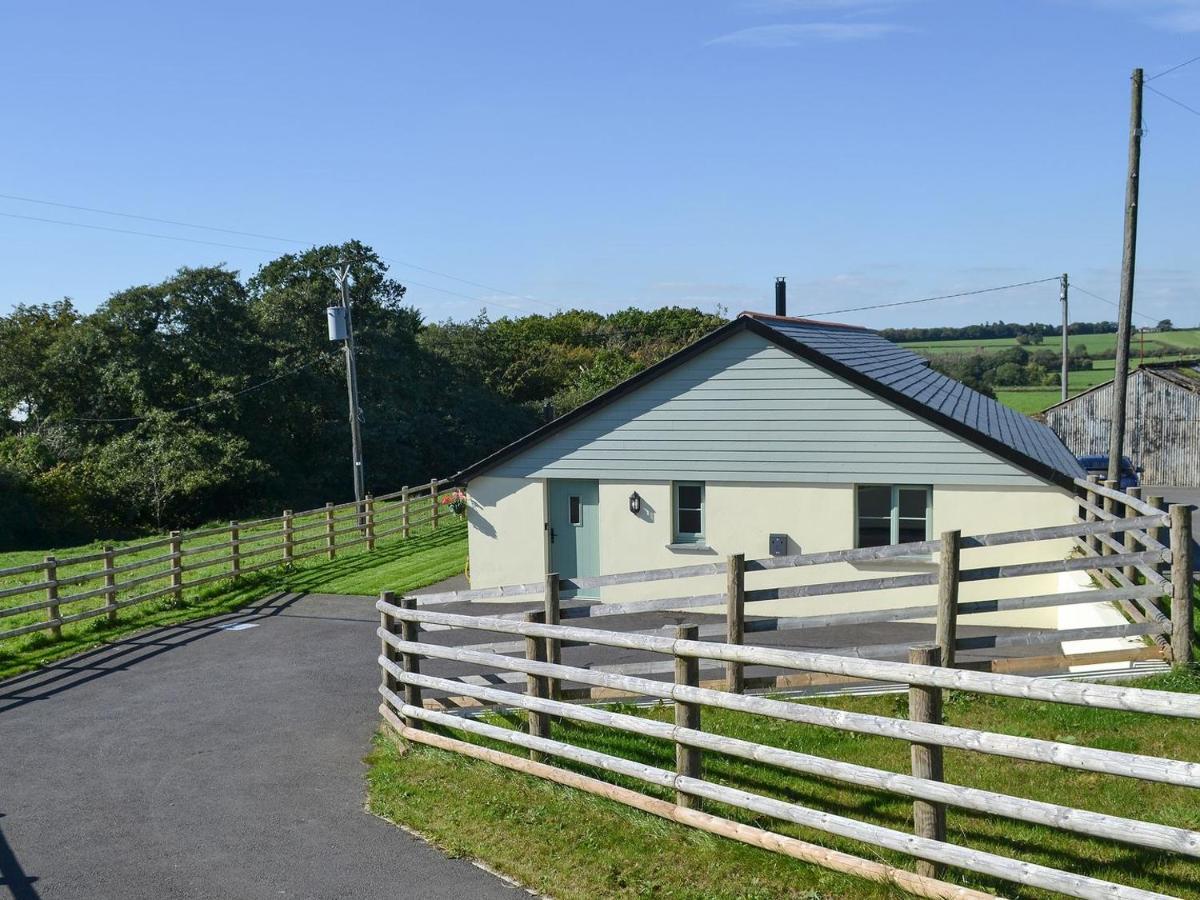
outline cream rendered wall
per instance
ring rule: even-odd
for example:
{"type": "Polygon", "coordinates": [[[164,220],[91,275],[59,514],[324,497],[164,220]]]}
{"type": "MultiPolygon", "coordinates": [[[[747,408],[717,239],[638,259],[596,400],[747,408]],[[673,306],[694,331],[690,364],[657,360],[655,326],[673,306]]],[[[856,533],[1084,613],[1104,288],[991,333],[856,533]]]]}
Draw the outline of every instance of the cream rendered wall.
{"type": "Polygon", "coordinates": [[[469,486],[468,525],[468,544],[472,587],[492,587],[541,580],[546,573],[547,557],[544,533],[545,511],[544,483],[539,480],[486,476],[472,479],[469,486]]]}
{"type": "MultiPolygon", "coordinates": [[[[774,531],[790,535],[789,553],[807,553],[850,548],[854,539],[854,493],[852,485],[776,485],[711,483],[706,484],[706,549],[671,549],[671,484],[600,481],[600,519],[603,572],[608,573],[683,566],[706,561],[722,561],[727,554],[743,551],[748,559],[768,557],[768,535],[774,531]],[[635,489],[643,498],[643,511],[637,518],[628,511],[627,498],[635,489]]],[[[1075,507],[1067,494],[1055,488],[991,488],[935,485],[933,495],[933,534],[958,527],[965,536],[1071,522],[1075,507]]],[[[754,603],[747,611],[756,614],[816,615],[848,611],[931,604],[937,599],[934,586],[754,603]]],[[[747,574],[747,589],[889,576],[935,571],[934,559],[848,564],[844,563],[747,574]]],[[[1072,549],[1069,540],[964,550],[963,568],[1064,558],[1072,549]]],[[[601,599],[608,602],[722,592],[725,580],[723,576],[616,586],[602,590],[601,599]]],[[[1058,592],[1060,588],[1057,574],[962,584],[960,596],[963,601],[1058,592]]],[[[964,616],[963,623],[1058,628],[1058,610],[1050,609],[964,616]]]]}
{"type": "MultiPolygon", "coordinates": [[[[853,545],[854,525],[853,485],[779,485],[710,483],[706,487],[707,546],[702,549],[671,549],[671,482],[600,481],[599,514],[602,543],[601,561],[603,574],[680,566],[723,559],[729,553],[744,552],[748,559],[768,557],[767,538],[772,532],[789,534],[789,553],[845,549],[853,545]],[[644,500],[638,517],[628,511],[628,497],[635,489],[644,500]]],[[[472,588],[540,581],[546,570],[544,481],[484,476],[471,481],[468,517],[472,588]]],[[[1056,488],[1005,489],[934,485],[932,533],[956,528],[968,536],[1071,522],[1075,510],[1071,497],[1056,488]]],[[[936,588],[926,587],[754,603],[748,610],[755,615],[812,615],[935,603],[936,588]]],[[[880,577],[934,571],[933,559],[828,565],[747,574],[747,589],[880,577]]],[[[964,616],[962,624],[1065,629],[1124,623],[1123,617],[1108,602],[1037,610],[964,616]]],[[[1067,573],[962,584],[962,601],[1084,590],[1092,586],[1084,573],[1067,573]]],[[[1072,550],[1070,540],[964,550],[963,568],[1065,558],[1072,550]]],[[[724,576],[617,586],[603,589],[601,600],[614,601],[716,593],[724,591],[724,576]]],[[[1101,651],[1141,642],[1136,639],[1071,642],[1067,652],[1101,651]]]]}

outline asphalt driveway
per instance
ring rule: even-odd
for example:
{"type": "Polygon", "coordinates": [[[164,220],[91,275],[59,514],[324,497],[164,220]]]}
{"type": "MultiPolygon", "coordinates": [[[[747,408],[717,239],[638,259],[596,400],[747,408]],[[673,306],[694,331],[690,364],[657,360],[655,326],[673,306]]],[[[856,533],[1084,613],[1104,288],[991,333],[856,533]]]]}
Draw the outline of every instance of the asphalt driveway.
{"type": "Polygon", "coordinates": [[[0,684],[0,882],[15,898],[499,898],[509,900],[526,895],[465,861],[454,860],[364,811],[363,759],[377,721],[376,613],[371,598],[280,595],[234,615],[151,632],[0,684]]]}

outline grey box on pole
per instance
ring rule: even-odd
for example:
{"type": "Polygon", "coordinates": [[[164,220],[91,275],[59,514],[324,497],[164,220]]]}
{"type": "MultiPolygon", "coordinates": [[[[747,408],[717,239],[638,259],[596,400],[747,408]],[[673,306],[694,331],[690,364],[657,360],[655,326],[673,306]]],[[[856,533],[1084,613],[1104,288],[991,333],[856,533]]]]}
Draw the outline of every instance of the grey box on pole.
{"type": "Polygon", "coordinates": [[[334,341],[344,341],[347,337],[347,328],[346,311],[345,307],[339,306],[327,307],[327,319],[329,340],[334,341]]]}

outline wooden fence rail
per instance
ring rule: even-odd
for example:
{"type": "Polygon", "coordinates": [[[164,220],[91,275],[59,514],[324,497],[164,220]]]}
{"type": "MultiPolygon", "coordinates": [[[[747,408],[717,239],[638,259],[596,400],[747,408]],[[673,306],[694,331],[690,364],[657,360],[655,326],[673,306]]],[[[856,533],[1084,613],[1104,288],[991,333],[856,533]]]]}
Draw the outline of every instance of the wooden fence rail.
{"type": "MultiPolygon", "coordinates": [[[[1099,639],[1131,639],[1102,652],[1105,661],[1119,662],[1119,648],[1130,662],[1146,660],[1145,641],[1153,641],[1162,657],[1184,666],[1190,658],[1191,595],[1181,586],[1190,579],[1190,559],[1171,548],[1190,544],[1184,507],[1166,512],[1133,496],[1127,507],[1112,498],[1126,495],[1105,488],[1106,512],[1081,495],[1080,507],[1094,506],[1097,514],[1070,524],[970,536],[948,531],[939,540],[752,560],[735,555],[722,562],[569,579],[551,575],[539,582],[421,595],[421,607],[478,600],[493,601],[496,615],[519,618],[540,598],[554,596],[554,613],[561,622],[688,611],[724,614],[724,625],[700,621],[698,634],[737,643],[766,632],[935,619],[936,639],[946,666],[956,665],[958,651],[1000,650],[1099,639]],[[1103,603],[1116,603],[1125,614],[1126,623],[1064,629],[1028,629],[960,639],[957,634],[958,619],[964,616],[1103,603]],[[937,571],[748,589],[747,580],[761,573],[848,562],[857,563],[908,557],[925,550],[937,553],[937,571]],[[999,589],[995,599],[961,601],[960,584],[1068,573],[1090,574],[1099,588],[1007,597],[999,589]],[[650,599],[592,600],[561,600],[562,592],[580,589],[695,580],[722,576],[726,582],[723,593],[695,593],[650,599]],[[937,586],[936,603],[916,603],[902,607],[817,614],[805,613],[803,601],[815,598],[937,586]],[[1076,541],[1083,555],[999,565],[964,565],[978,550],[1054,540],[1076,541]],[[781,600],[801,601],[793,615],[755,616],[760,603],[781,600]],[[1179,578],[1179,587],[1159,572],[1161,566],[1179,578]],[[1170,542],[1159,540],[1169,525],[1170,542]],[[502,611],[508,601],[517,607],[511,612],[502,611]]],[[[906,655],[908,643],[841,648],[846,653],[887,658],[906,655]]],[[[732,691],[741,690],[745,672],[740,661],[726,663],[726,681],[732,691]]],[[[1066,650],[1041,659],[1062,670],[1078,664],[1066,650]]],[[[654,671],[641,664],[640,672],[666,671],[666,664],[654,671]]]]}
{"type": "Polygon", "coordinates": [[[0,587],[0,599],[30,597],[29,602],[16,602],[0,607],[0,620],[46,610],[45,619],[0,630],[0,640],[49,629],[57,640],[65,625],[105,616],[109,622],[117,622],[120,609],[169,596],[179,600],[186,590],[324,554],[333,557],[337,551],[364,545],[372,551],[379,539],[402,533],[407,538],[413,529],[437,522],[436,497],[453,482],[434,480],[425,485],[365,500],[360,508],[357,502],[334,504],[299,512],[286,510],[279,516],[171,533],[170,536],[68,557],[48,557],[42,562],[0,569],[0,580],[37,574],[39,579],[0,587]],[[116,562],[131,554],[146,553],[161,549],[168,551],[127,562],[116,562]],[[79,609],[78,605],[100,598],[102,605],[79,609]],[[97,586],[71,592],[63,589],[90,584],[97,586]],[[137,594],[135,589],[152,587],[137,594]]]}
{"type": "MultiPolygon", "coordinates": [[[[936,879],[938,867],[947,866],[1082,898],[1157,898],[1163,895],[1079,874],[963,847],[948,841],[941,811],[948,805],[1139,847],[1200,858],[1200,832],[946,783],[937,761],[942,746],[1179,786],[1200,787],[1200,764],[945,725],[938,712],[943,689],[1173,717],[1200,718],[1200,697],[1143,689],[981,673],[916,662],[901,663],[848,658],[813,652],[705,642],[687,625],[670,637],[546,624],[536,612],[522,621],[496,616],[463,615],[418,607],[410,600],[398,607],[386,593],[376,605],[381,614],[382,712],[387,723],[409,739],[476,756],[471,744],[418,729],[411,722],[428,723],[523,749],[536,757],[529,765],[510,754],[490,750],[494,762],[554,780],[549,760],[565,760],[646,783],[674,794],[676,809],[692,811],[703,801],[712,801],[909,855],[921,861],[916,879],[900,886],[920,896],[948,896],[953,887],[936,879]],[[763,664],[804,672],[839,673],[908,685],[921,698],[910,720],[857,713],[699,687],[697,663],[701,662],[763,664]],[[913,799],[916,835],[820,811],[703,779],[703,754],[715,753],[913,799]],[[896,773],[705,732],[700,711],[707,706],[906,741],[913,746],[913,774],[896,773]],[[669,682],[550,662],[536,646],[551,641],[640,650],[665,656],[675,675],[669,682]],[[558,718],[658,739],[676,747],[674,772],[554,739],[553,724],[558,718]],[[550,681],[600,686],[674,703],[675,724],[552,699],[540,685],[550,681]],[[528,712],[529,733],[429,708],[397,693],[399,686],[410,686],[528,712]],[[518,657],[420,641],[416,628],[431,625],[520,636],[531,649],[518,657]],[[423,673],[416,662],[424,657],[465,662],[514,677],[478,682],[423,673]],[[397,637],[396,622],[406,625],[406,637],[397,637]]],[[[936,661],[937,647],[915,649],[914,660],[936,661]]],[[[609,795],[642,808],[631,796],[609,795]]],[[[718,831],[738,839],[736,828],[718,831]]]]}

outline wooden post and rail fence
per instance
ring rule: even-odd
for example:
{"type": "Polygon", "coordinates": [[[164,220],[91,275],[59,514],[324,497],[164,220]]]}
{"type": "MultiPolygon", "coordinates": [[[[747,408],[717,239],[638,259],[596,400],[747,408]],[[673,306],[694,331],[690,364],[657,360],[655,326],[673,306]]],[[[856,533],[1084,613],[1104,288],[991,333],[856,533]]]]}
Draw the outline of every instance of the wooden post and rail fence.
{"type": "Polygon", "coordinates": [[[361,503],[326,504],[319,508],[298,512],[284,510],[280,516],[199,529],[172,531],[168,536],[120,547],[104,546],[101,551],[64,557],[48,556],[41,562],[0,569],[0,640],[43,631],[61,640],[64,626],[103,617],[110,623],[119,622],[119,611],[144,602],[169,598],[178,604],[189,589],[318,556],[335,559],[338,552],[361,546],[372,552],[383,537],[409,538],[416,528],[436,528],[441,514],[437,498],[453,482],[435,479],[424,485],[366,499],[361,503]],[[5,619],[20,617],[18,626],[4,628],[5,619]]]}
{"type": "Polygon", "coordinates": [[[1163,895],[1094,877],[961,846],[946,831],[946,809],[961,809],[1162,853],[1200,858],[1200,832],[946,782],[940,758],[946,748],[1156,783],[1200,789],[1200,763],[946,725],[940,717],[944,689],[1089,708],[1130,711],[1152,716],[1200,719],[1200,696],[1118,686],[952,669],[940,665],[940,649],[934,643],[911,647],[908,663],[701,640],[697,625],[679,625],[671,634],[626,632],[545,623],[543,611],[494,615],[447,613],[410,598],[398,605],[386,592],[376,605],[381,615],[381,716],[404,738],[570,786],[703,830],[829,868],[892,885],[925,898],[985,898],[993,895],[938,880],[948,867],[1080,898],[1162,899],[1163,895]],[[731,663],[782,667],[801,672],[836,672],[867,680],[909,686],[910,710],[907,720],[705,688],[699,678],[701,665],[731,663]],[[705,779],[705,759],[714,754],[913,800],[913,834],[756,793],[753,779],[741,786],[705,779]],[[899,740],[911,747],[911,774],[894,772],[703,731],[702,709],[733,710],[753,716],[899,740]],[[836,851],[704,811],[711,802],[916,858],[917,871],[836,851]],[[552,641],[561,645],[634,650],[666,658],[671,680],[659,680],[598,667],[549,663],[545,647],[552,641]],[[662,768],[569,742],[577,729],[554,731],[560,720],[656,739],[674,747],[675,769],[662,768]],[[639,696],[673,704],[674,723],[549,698],[548,681],[585,685],[610,695],[639,696]],[[524,711],[527,727],[505,727],[469,714],[445,712],[409,688],[472,699],[477,705],[524,711]],[[525,654],[510,656],[511,644],[465,646],[420,641],[419,628],[493,633],[524,642],[525,654]],[[491,670],[486,677],[447,677],[425,673],[417,661],[466,663],[491,670]],[[643,783],[649,790],[633,790],[573,771],[575,765],[643,783]],[[513,753],[453,736],[453,732],[513,748],[513,753]]]}
{"type": "Polygon", "coordinates": [[[403,598],[381,595],[381,715],[403,737],[581,789],[693,827],[928,897],[983,898],[988,894],[939,880],[950,867],[1081,898],[1158,898],[1162,895],[1084,875],[957,846],[946,830],[947,809],[964,809],[1152,850],[1200,858],[1200,832],[946,783],[942,754],[948,748],[1200,789],[1200,764],[944,725],[941,694],[947,689],[1159,716],[1200,718],[1200,696],[1016,674],[1069,671],[1075,666],[1159,660],[1181,667],[1192,661],[1192,543],[1190,509],[1081,480],[1075,523],[976,536],[949,530],[928,542],[747,560],[741,553],[716,563],[576,578],[549,573],[540,581],[403,598]],[[912,799],[912,835],[704,779],[704,759],[714,753],[912,799]],[[702,713],[705,706],[908,742],[911,774],[886,771],[705,732],[702,713]],[[932,641],[813,650],[753,646],[756,635],[773,631],[933,619],[932,641]],[[908,686],[908,719],[853,713],[761,696],[751,692],[847,683],[908,686]],[[959,634],[959,617],[1106,603],[1122,611],[1124,623],[1062,629],[1004,629],[995,635],[959,634]],[[832,850],[712,814],[701,808],[710,801],[910,855],[917,861],[915,871],[832,850]],[[754,578],[825,565],[901,559],[918,554],[936,556],[936,571],[756,588],[754,578]],[[554,728],[566,720],[664,740],[675,747],[673,771],[566,742],[577,731],[554,728]],[[920,587],[931,589],[933,602],[829,613],[804,612],[803,600],[920,587]],[[584,600],[579,591],[723,577],[724,591],[651,599],[584,600]],[[1090,575],[1092,586],[1014,597],[998,586],[1007,579],[1067,574],[1090,575]],[[989,565],[988,549],[1052,541],[1077,548],[1061,557],[989,565]],[[580,704],[632,697],[672,703],[673,724],[580,704]],[[525,711],[526,729],[505,728],[477,716],[488,707],[525,711]],[[649,784],[658,794],[618,786],[571,770],[573,764],[649,784]],[[798,600],[795,615],[753,615],[757,603],[798,600]],[[1067,653],[1066,642],[1118,638],[1114,648],[1067,653]],[[998,584],[990,599],[960,599],[962,584],[998,584]],[[603,652],[614,649],[649,654],[651,661],[605,663],[603,652]],[[421,642],[420,630],[463,631],[464,641],[421,642]],[[455,731],[519,749],[521,755],[453,737],[455,731]],[[980,658],[990,648],[1029,649],[1031,656],[980,658]],[[440,605],[486,600],[468,613],[439,611],[440,605]],[[655,612],[675,622],[647,630],[645,614],[655,612]],[[488,674],[454,675],[458,663],[488,674]],[[690,611],[701,621],[679,625],[678,614],[690,611]],[[497,639],[470,644],[481,631],[497,639]],[[625,618],[644,630],[620,629],[625,618]],[[571,656],[594,654],[572,666],[571,656]]]}
{"type": "MultiPolygon", "coordinates": [[[[1001,672],[1049,674],[1086,666],[1165,662],[1180,666],[1190,663],[1193,616],[1191,555],[1171,549],[1191,546],[1190,520],[1186,506],[1166,510],[1152,498],[1146,501],[1090,482],[1081,482],[1076,523],[973,536],[949,530],[933,541],[748,560],[738,553],[721,562],[598,576],[563,578],[552,572],[537,582],[422,595],[421,606],[463,601],[515,604],[518,618],[541,598],[547,625],[583,619],[620,623],[621,618],[658,612],[664,616],[660,630],[669,627],[672,614],[696,609],[700,637],[740,645],[768,632],[933,620],[932,634],[942,666],[1001,672]],[[1061,628],[1005,627],[993,634],[959,634],[959,620],[973,616],[1112,603],[1126,621],[1061,628]],[[756,588],[746,582],[766,574],[846,563],[869,563],[917,556],[936,557],[936,571],[815,583],[756,588]],[[644,600],[582,600],[573,595],[581,590],[615,587],[625,590],[664,581],[690,583],[713,577],[724,578],[724,591],[644,600]],[[840,595],[854,601],[872,593],[926,587],[933,590],[933,602],[825,613],[806,613],[804,600],[840,595]],[[989,549],[1051,541],[1058,547],[1077,547],[1073,554],[998,565],[984,564],[989,549]],[[1045,593],[1012,595],[1014,591],[1000,588],[1008,579],[1064,575],[1090,576],[1093,584],[1068,591],[1056,585],[1045,593]],[[961,600],[959,588],[981,582],[998,582],[994,598],[961,600]],[[754,615],[752,610],[765,601],[796,600],[794,614],[754,615]],[[1112,639],[1108,647],[1079,651],[1067,650],[1074,642],[1112,639]],[[1109,512],[1089,498],[1089,490],[1112,501],[1109,512]],[[716,610],[723,610],[723,622],[713,620],[716,610]]],[[[743,661],[726,660],[719,675],[706,666],[705,683],[735,693],[835,684],[846,678],[839,674],[746,674],[743,661]]],[[[830,652],[883,659],[907,659],[912,640],[830,648],[830,652]]],[[[579,699],[579,688],[565,689],[554,679],[550,682],[553,699],[579,699]]],[[[567,643],[552,641],[547,648],[548,660],[559,663],[567,643]]]]}

